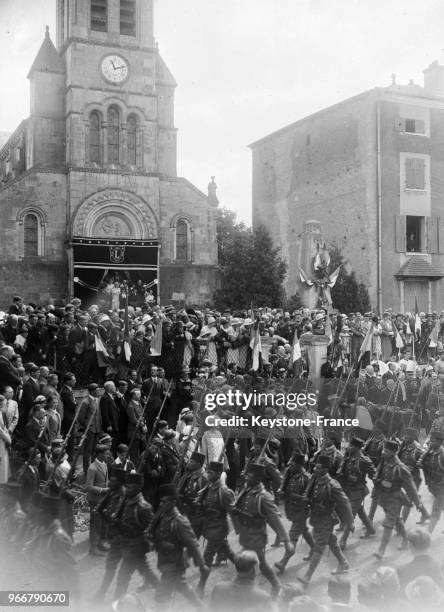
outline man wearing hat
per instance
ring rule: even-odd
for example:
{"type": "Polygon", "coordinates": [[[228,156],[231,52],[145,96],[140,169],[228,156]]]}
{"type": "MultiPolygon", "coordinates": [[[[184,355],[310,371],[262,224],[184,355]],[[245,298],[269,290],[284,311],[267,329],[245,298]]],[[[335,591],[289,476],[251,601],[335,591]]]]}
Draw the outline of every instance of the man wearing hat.
{"type": "Polygon", "coordinates": [[[258,561],[255,552],[249,550],[245,550],[238,554],[235,559],[236,575],[233,580],[217,583],[212,590],[210,600],[210,610],[217,612],[224,612],[237,609],[259,612],[268,612],[273,609],[273,604],[268,593],[255,585],[258,561]]]}
{"type": "Polygon", "coordinates": [[[156,589],[155,598],[158,608],[163,610],[173,598],[175,593],[180,593],[193,605],[197,608],[202,608],[202,602],[194,591],[188,584],[186,580],[186,569],[188,565],[185,553],[193,558],[195,566],[200,569],[201,580],[206,580],[210,570],[205,564],[199,549],[199,545],[194,532],[187,517],[180,513],[177,507],[178,493],[175,484],[162,484],[159,489],[160,505],[146,533],[147,537],[153,541],[158,557],[157,567],[161,575],[160,581],[156,589]]]}
{"type": "Polygon", "coordinates": [[[378,487],[378,504],[384,509],[383,533],[378,551],[374,554],[378,559],[382,559],[391,536],[394,526],[403,539],[402,548],[406,545],[407,540],[405,527],[400,515],[402,506],[411,502],[420,510],[423,510],[413,478],[408,468],[398,459],[399,444],[391,440],[386,440],[384,444],[382,458],[376,472],[375,483],[378,487]]]}
{"type": "MultiPolygon", "coordinates": [[[[418,491],[421,483],[421,479],[420,468],[418,467],[418,463],[422,455],[422,451],[421,446],[418,441],[419,433],[415,428],[407,427],[405,431],[399,450],[398,455],[400,461],[406,465],[411,474],[416,487],[418,491]]],[[[403,506],[402,513],[402,521],[406,522],[410,512],[411,506],[403,506]]]]}
{"type": "MultiPolygon", "coordinates": [[[[362,449],[364,445],[364,441],[357,437],[352,437],[337,475],[338,480],[350,501],[353,517],[357,514],[363,523],[366,529],[365,538],[375,534],[375,530],[366,513],[364,507],[364,500],[369,491],[366,482],[367,477],[372,480],[376,472],[375,466],[370,458],[362,453],[362,449]]],[[[339,544],[344,551],[350,531],[345,528],[339,544]]]]}
{"type": "MultiPolygon", "coordinates": [[[[221,476],[224,469],[224,462],[210,461],[207,468],[208,479],[208,483],[199,494],[196,502],[201,509],[203,518],[202,535],[207,541],[203,556],[206,565],[211,568],[214,558],[217,553],[233,561],[234,559],[234,554],[229,545],[227,540],[229,529],[227,515],[234,507],[235,497],[234,492],[222,483],[221,476]]],[[[203,594],[207,578],[201,575],[198,591],[203,594]]]]}
{"type": "Polygon", "coordinates": [[[105,459],[107,451],[107,446],[100,444],[95,447],[95,460],[90,465],[87,470],[85,486],[87,493],[87,498],[90,508],[90,530],[89,534],[90,554],[94,556],[104,556],[104,551],[108,549],[105,544],[106,529],[101,516],[96,510],[98,505],[109,491],[108,484],[108,467],[105,459]]]}
{"type": "Polygon", "coordinates": [[[335,478],[343,460],[343,454],[337,447],[337,443],[340,447],[342,436],[342,431],[337,429],[331,428],[325,431],[325,436],[323,448],[319,450],[313,455],[312,462],[313,467],[316,463],[318,458],[321,454],[330,457],[330,475],[335,478]]]}
{"type": "Polygon", "coordinates": [[[34,401],[40,393],[40,385],[38,380],[40,369],[36,364],[31,363],[29,366],[29,378],[23,383],[23,387],[20,406],[20,415],[18,428],[22,431],[26,425],[30,411],[33,405],[34,401]]]}
{"type": "Polygon", "coordinates": [[[72,600],[79,596],[79,578],[75,559],[72,553],[72,541],[61,525],[59,518],[59,500],[57,496],[46,495],[42,493],[36,493],[33,498],[38,510],[35,516],[40,528],[35,536],[25,547],[25,552],[40,565],[44,567],[55,590],[69,590],[72,600]]]}
{"type": "Polygon", "coordinates": [[[189,520],[197,539],[201,537],[203,529],[203,518],[202,507],[197,502],[200,491],[208,485],[208,480],[203,469],[203,465],[205,461],[205,455],[194,450],[186,466],[184,474],[178,484],[178,491],[181,511],[189,520]]]}
{"type": "Polygon", "coordinates": [[[353,514],[349,499],[338,482],[328,474],[331,467],[331,458],[321,454],[314,468],[314,472],[307,489],[306,495],[310,509],[310,522],[313,528],[312,532],[314,541],[313,552],[311,556],[309,566],[303,577],[298,578],[303,584],[308,584],[321,559],[327,545],[338,561],[338,568],[331,573],[338,575],[348,571],[349,565],[338,544],[334,529],[338,516],[346,530],[353,531],[353,514]]]}
{"type": "Polygon", "coordinates": [[[161,450],[163,443],[164,432],[169,428],[166,420],[159,420],[156,427],[156,432],[150,444],[145,450],[142,455],[140,463],[140,470],[144,475],[144,480],[143,495],[152,506],[156,510],[159,502],[158,494],[158,490],[161,478],[163,474],[164,467],[162,461],[162,455],[161,450]]]}
{"type": "Polygon", "coordinates": [[[120,522],[120,529],[123,540],[122,551],[123,559],[118,572],[114,599],[119,599],[128,589],[132,574],[137,570],[144,577],[144,583],[157,587],[159,580],[150,567],[149,563],[145,556],[148,551],[144,537],[144,533],[150,524],[153,518],[152,506],[146,501],[141,492],[143,484],[143,475],[138,473],[127,473],[125,478],[126,494],[125,499],[118,512],[117,517],[120,522]]]}
{"type": "Polygon", "coordinates": [[[107,526],[108,538],[110,542],[110,548],[107,555],[104,575],[99,589],[92,599],[99,601],[103,600],[116,572],[118,565],[122,558],[122,551],[124,540],[120,530],[120,525],[117,516],[125,496],[125,471],[119,466],[111,466],[109,469],[109,491],[98,505],[96,510],[102,519],[107,526]]]}
{"type": "Polygon", "coordinates": [[[236,530],[239,535],[239,542],[242,547],[254,551],[258,557],[260,570],[272,585],[272,593],[275,597],[279,593],[281,586],[272,568],[267,562],[265,552],[267,541],[267,524],[274,530],[280,541],[284,543],[286,553],[291,556],[295,549],[283,524],[276,506],[270,493],[264,488],[263,481],[265,474],[265,466],[255,463],[250,463],[247,468],[245,486],[235,502],[234,514],[236,530]]]}
{"type": "Polygon", "coordinates": [[[98,441],[99,436],[102,431],[102,427],[101,412],[99,408],[99,386],[95,383],[88,384],[88,397],[83,400],[80,407],[78,419],[79,428],[84,431],[91,420],[82,451],[83,467],[83,471],[85,475],[91,462],[93,453],[98,441]]]}
{"type": "Polygon", "coordinates": [[[432,431],[430,434],[430,443],[428,449],[419,460],[418,465],[422,468],[426,484],[430,492],[433,496],[432,516],[429,525],[429,532],[432,533],[440,519],[441,513],[444,509],[444,450],[443,445],[444,437],[444,433],[440,431],[432,431]]]}
{"type": "Polygon", "coordinates": [[[161,460],[163,467],[161,478],[161,483],[164,484],[172,482],[176,474],[180,461],[180,459],[176,444],[176,432],[171,429],[167,429],[164,433],[163,440],[161,447],[161,460]]]}
{"type": "MultiPolygon", "coordinates": [[[[305,491],[309,481],[310,477],[309,473],[305,470],[305,455],[295,452],[292,457],[286,470],[281,488],[285,505],[285,510],[286,516],[292,523],[289,533],[290,539],[295,547],[301,534],[309,546],[311,551],[314,543],[312,536],[307,526],[308,508],[306,502],[305,491]]],[[[279,562],[275,563],[275,567],[282,573],[293,553],[285,551],[283,558],[279,562]]]]}

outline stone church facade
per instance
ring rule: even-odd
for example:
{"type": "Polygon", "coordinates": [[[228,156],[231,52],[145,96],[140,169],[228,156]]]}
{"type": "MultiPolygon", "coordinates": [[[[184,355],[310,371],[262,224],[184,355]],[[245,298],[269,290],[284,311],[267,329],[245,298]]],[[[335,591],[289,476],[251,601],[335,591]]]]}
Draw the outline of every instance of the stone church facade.
{"type": "Polygon", "coordinates": [[[86,301],[94,301],[94,289],[109,275],[149,282],[158,279],[157,290],[161,303],[173,301],[173,294],[181,294],[188,304],[210,303],[215,286],[217,271],[216,215],[217,201],[214,182],[210,183],[207,196],[176,172],[177,132],[174,126],[174,94],[176,82],[159,53],[153,34],[153,0],[57,0],[57,40],[54,46],[48,31],[28,75],[30,83],[30,116],[21,123],[0,151],[0,299],[6,303],[15,292],[29,300],[65,299],[77,295],[86,301]]]}

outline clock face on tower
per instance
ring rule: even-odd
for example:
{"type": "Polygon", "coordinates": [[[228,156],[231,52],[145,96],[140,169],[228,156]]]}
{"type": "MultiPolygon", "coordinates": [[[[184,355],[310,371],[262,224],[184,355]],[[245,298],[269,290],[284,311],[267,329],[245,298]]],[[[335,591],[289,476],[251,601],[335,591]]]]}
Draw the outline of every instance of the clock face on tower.
{"type": "Polygon", "coordinates": [[[122,56],[113,54],[105,56],[103,59],[100,67],[102,76],[109,82],[115,84],[120,84],[124,82],[128,76],[129,72],[129,68],[128,63],[122,56]]]}

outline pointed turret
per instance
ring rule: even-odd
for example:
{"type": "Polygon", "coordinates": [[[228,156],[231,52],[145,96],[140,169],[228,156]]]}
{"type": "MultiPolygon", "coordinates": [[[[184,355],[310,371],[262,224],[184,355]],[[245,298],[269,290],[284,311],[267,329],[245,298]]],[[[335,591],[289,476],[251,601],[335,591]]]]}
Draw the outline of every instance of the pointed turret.
{"type": "Polygon", "coordinates": [[[49,27],[46,25],[45,37],[28,74],[28,78],[31,78],[34,72],[57,73],[63,74],[65,71],[63,61],[51,40],[49,33],[49,27]]]}

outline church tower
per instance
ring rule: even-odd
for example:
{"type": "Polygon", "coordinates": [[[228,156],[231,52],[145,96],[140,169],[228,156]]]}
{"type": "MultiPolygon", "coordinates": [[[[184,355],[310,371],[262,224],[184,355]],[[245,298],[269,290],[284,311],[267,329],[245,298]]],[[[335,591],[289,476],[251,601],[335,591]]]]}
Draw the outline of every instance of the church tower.
{"type": "Polygon", "coordinates": [[[31,92],[31,113],[0,153],[0,209],[15,225],[16,233],[2,237],[3,228],[0,223],[0,242],[12,245],[9,252],[13,262],[0,270],[0,293],[3,275],[14,274],[15,290],[36,301],[49,298],[79,296],[85,304],[97,301],[104,281],[113,277],[122,280],[152,282],[162,303],[178,300],[195,305],[211,302],[215,288],[217,264],[216,217],[217,199],[212,182],[210,198],[184,178],[177,176],[177,133],[174,124],[174,96],[176,82],[161,56],[153,34],[153,0],[56,0],[57,21],[56,44],[52,42],[48,31],[29,73],[31,92]],[[44,277],[31,291],[28,280],[44,277]]]}

